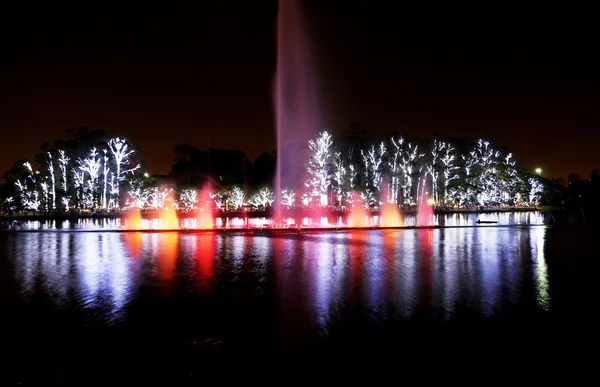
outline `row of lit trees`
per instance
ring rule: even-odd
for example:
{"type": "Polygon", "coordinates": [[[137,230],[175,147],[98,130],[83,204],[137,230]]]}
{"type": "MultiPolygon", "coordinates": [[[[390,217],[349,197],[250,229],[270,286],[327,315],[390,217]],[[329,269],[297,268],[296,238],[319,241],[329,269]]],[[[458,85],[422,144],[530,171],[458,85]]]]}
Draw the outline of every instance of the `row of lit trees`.
{"type": "Polygon", "coordinates": [[[135,151],[130,143],[122,137],[109,137],[99,143],[99,147],[93,146],[89,150],[51,148],[37,156],[38,168],[35,169],[28,160],[16,165],[5,176],[6,181],[15,185],[14,194],[3,199],[8,210],[41,211],[67,211],[71,209],[119,209],[124,197],[120,186],[129,182],[127,178],[135,173],[142,165],[132,163],[135,151]]]}
{"type": "Polygon", "coordinates": [[[402,136],[391,137],[386,141],[371,144],[364,149],[356,149],[352,146],[344,148],[343,142],[339,147],[329,133],[321,132],[316,139],[309,141],[310,158],[307,167],[306,192],[303,196],[304,203],[311,203],[323,206],[352,206],[357,198],[367,207],[377,207],[384,203],[407,206],[415,206],[425,193],[437,206],[454,205],[474,206],[505,205],[537,205],[544,190],[543,180],[539,177],[517,169],[511,153],[503,153],[490,142],[480,138],[468,152],[460,154],[450,141],[434,138],[427,149],[423,149],[402,136]]]}
{"type": "MultiPolygon", "coordinates": [[[[373,208],[388,203],[400,206],[414,206],[426,196],[438,206],[534,205],[539,203],[544,187],[541,177],[518,170],[510,153],[499,150],[489,141],[480,139],[469,149],[461,151],[449,140],[435,138],[427,144],[418,145],[401,136],[393,136],[384,141],[373,142],[363,146],[334,139],[328,132],[322,132],[308,143],[309,157],[306,161],[306,178],[301,186],[284,188],[281,194],[281,205],[285,207],[316,206],[338,208],[358,205],[373,208]]],[[[101,134],[93,141],[88,141],[89,133],[85,132],[81,141],[67,146],[59,142],[53,147],[47,147],[36,159],[36,169],[27,161],[19,163],[5,178],[14,188],[14,193],[4,199],[4,207],[10,210],[41,211],[80,209],[116,209],[131,207],[158,209],[167,206],[191,210],[197,208],[237,209],[248,206],[264,209],[273,205],[275,198],[270,181],[249,194],[243,186],[232,184],[225,187],[203,183],[204,189],[194,186],[179,187],[159,184],[152,178],[140,173],[133,145],[123,137],[101,134]]]]}

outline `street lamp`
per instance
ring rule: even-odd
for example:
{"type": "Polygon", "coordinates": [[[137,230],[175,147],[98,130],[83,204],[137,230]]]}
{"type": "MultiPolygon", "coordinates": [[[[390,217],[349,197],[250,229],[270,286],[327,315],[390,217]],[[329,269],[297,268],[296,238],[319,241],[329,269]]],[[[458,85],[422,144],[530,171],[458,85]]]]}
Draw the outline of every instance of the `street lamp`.
{"type": "Polygon", "coordinates": [[[540,168],[536,168],[535,171],[538,175],[541,175],[542,171],[542,169],[540,168]]]}

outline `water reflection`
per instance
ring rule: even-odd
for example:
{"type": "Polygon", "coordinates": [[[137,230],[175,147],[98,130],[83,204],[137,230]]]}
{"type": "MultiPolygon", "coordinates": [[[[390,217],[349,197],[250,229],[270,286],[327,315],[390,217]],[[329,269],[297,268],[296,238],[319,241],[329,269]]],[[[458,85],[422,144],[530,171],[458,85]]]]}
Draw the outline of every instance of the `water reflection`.
{"type": "MultiPolygon", "coordinates": [[[[132,219],[130,215],[126,215],[124,220],[118,219],[89,218],[73,220],[37,220],[8,222],[0,220],[0,229],[12,228],[22,230],[100,230],[141,229],[145,230],[168,229],[180,227],[186,229],[194,229],[200,227],[197,218],[193,217],[183,218],[178,221],[173,218],[174,214],[170,213],[170,218],[146,218],[132,219]],[[131,226],[132,221],[138,225],[131,226]]],[[[457,227],[466,226],[492,227],[498,225],[540,225],[545,223],[545,217],[543,213],[536,211],[529,211],[525,212],[456,213],[435,215],[431,224],[436,225],[457,227]],[[477,223],[481,220],[485,223],[477,223]]],[[[261,217],[239,218],[214,218],[214,227],[219,228],[231,229],[248,228],[259,228],[269,227],[273,222],[270,218],[261,217]]],[[[334,227],[347,226],[352,223],[350,214],[345,216],[288,219],[288,224],[298,223],[306,227],[334,227]]],[[[398,214],[395,225],[417,226],[417,217],[414,213],[398,214]]],[[[381,224],[379,215],[365,215],[365,219],[360,226],[375,226],[381,224]]]]}
{"type": "Polygon", "coordinates": [[[277,317],[279,334],[285,336],[327,335],[349,316],[358,316],[370,324],[380,324],[390,318],[412,319],[419,314],[448,320],[465,312],[488,316],[494,316],[515,305],[523,305],[531,301],[542,311],[550,311],[549,280],[544,251],[546,228],[540,225],[527,228],[495,227],[418,230],[365,230],[313,232],[188,233],[166,232],[162,233],[60,232],[10,234],[8,238],[8,258],[14,261],[14,275],[20,287],[20,297],[32,301],[39,295],[51,300],[59,309],[73,307],[92,312],[90,316],[109,322],[127,318],[128,305],[139,298],[152,297],[139,290],[151,287],[163,296],[176,297],[192,292],[195,297],[209,297],[217,303],[234,304],[247,296],[264,297],[260,304],[271,305],[277,317]],[[185,287],[173,286],[179,281],[185,281],[185,287]]]}
{"type": "Polygon", "coordinates": [[[542,309],[548,311],[550,307],[549,285],[548,270],[545,258],[544,248],[545,238],[545,230],[541,228],[535,228],[530,230],[530,235],[532,258],[534,265],[534,272],[537,298],[536,298],[538,306],[542,309]]]}

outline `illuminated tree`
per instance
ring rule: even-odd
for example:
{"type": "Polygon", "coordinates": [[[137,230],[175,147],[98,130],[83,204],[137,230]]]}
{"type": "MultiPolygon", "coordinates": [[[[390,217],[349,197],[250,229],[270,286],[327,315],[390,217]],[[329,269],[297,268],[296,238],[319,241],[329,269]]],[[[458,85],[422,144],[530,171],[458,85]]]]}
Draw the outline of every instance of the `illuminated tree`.
{"type": "Polygon", "coordinates": [[[61,182],[63,194],[67,193],[68,188],[67,172],[70,159],[71,158],[67,157],[64,150],[58,150],[59,155],[58,160],[58,162],[59,168],[62,174],[62,180],[61,182]]]}
{"type": "Polygon", "coordinates": [[[431,160],[426,166],[426,175],[428,174],[431,178],[431,185],[432,189],[431,196],[435,203],[439,201],[438,192],[438,163],[440,154],[447,144],[434,138],[433,140],[432,147],[430,152],[431,156],[431,160]]]}
{"type": "Polygon", "coordinates": [[[119,204],[120,193],[119,186],[120,182],[124,180],[125,175],[129,174],[133,174],[133,172],[141,167],[140,163],[130,169],[130,158],[136,152],[132,149],[129,149],[129,145],[125,139],[119,137],[115,137],[108,141],[108,146],[113,155],[115,161],[116,173],[115,177],[116,181],[114,184],[113,193],[116,197],[118,208],[119,204]]]}
{"type": "Polygon", "coordinates": [[[48,168],[50,179],[50,195],[52,198],[51,206],[54,211],[56,208],[56,188],[54,170],[54,166],[51,152],[47,152],[48,158],[48,168]]]}
{"type": "Polygon", "coordinates": [[[270,206],[274,200],[274,193],[270,188],[265,186],[261,188],[250,198],[249,203],[257,207],[264,208],[268,205],[270,206]]]}
{"type": "Polygon", "coordinates": [[[327,206],[328,202],[328,189],[331,183],[330,170],[331,153],[330,149],[333,144],[330,134],[325,131],[320,133],[315,141],[309,139],[309,150],[311,154],[307,169],[309,176],[305,184],[310,190],[310,193],[313,197],[318,196],[320,199],[320,206],[327,206]]]}
{"type": "Polygon", "coordinates": [[[226,191],[222,190],[217,191],[209,193],[209,198],[214,201],[215,206],[217,209],[221,209],[226,206],[227,199],[227,195],[226,191]]]}
{"type": "Polygon", "coordinates": [[[448,196],[448,188],[451,181],[459,178],[457,171],[460,169],[456,162],[456,158],[454,153],[455,149],[447,142],[440,157],[442,174],[443,178],[443,197],[440,199],[446,203],[448,196]]]}
{"type": "Polygon", "coordinates": [[[238,209],[242,207],[244,205],[245,199],[245,194],[243,190],[238,186],[234,186],[230,192],[230,200],[234,208],[234,209],[238,209]]]}
{"type": "Polygon", "coordinates": [[[542,182],[541,182],[539,178],[531,177],[527,180],[530,186],[529,195],[529,204],[536,205],[538,205],[542,194],[544,190],[544,186],[542,182]]]}
{"type": "Polygon", "coordinates": [[[286,207],[290,208],[294,207],[295,203],[295,192],[290,189],[287,189],[287,188],[282,190],[281,199],[281,204],[286,207]]]}
{"type": "Polygon", "coordinates": [[[345,195],[344,184],[345,182],[346,170],[344,166],[344,161],[342,158],[342,152],[335,152],[334,155],[333,165],[334,169],[333,176],[335,187],[334,186],[337,202],[337,204],[341,206],[345,195]]]}
{"type": "Polygon", "coordinates": [[[403,202],[406,205],[412,205],[416,204],[416,196],[413,194],[414,180],[419,175],[415,176],[416,164],[419,159],[424,156],[424,153],[419,152],[418,145],[414,145],[406,141],[402,141],[401,144],[398,140],[398,151],[400,154],[400,161],[399,166],[402,172],[400,182],[402,190],[403,202]]]}
{"type": "Polygon", "coordinates": [[[25,210],[36,211],[40,208],[41,203],[37,189],[37,180],[34,172],[29,162],[22,163],[24,168],[25,166],[26,175],[22,182],[19,178],[15,181],[15,185],[20,195],[22,208],[23,207],[25,210]]]}
{"type": "Polygon", "coordinates": [[[195,208],[197,203],[199,199],[197,190],[192,188],[186,188],[182,189],[179,195],[179,199],[180,207],[190,210],[195,208]]]}
{"type": "MultiPolygon", "coordinates": [[[[136,207],[142,209],[147,205],[149,205],[149,201],[152,194],[156,192],[154,188],[149,186],[147,181],[140,179],[133,179],[129,180],[130,188],[128,192],[129,197],[126,202],[126,205],[130,207],[136,207]]],[[[158,206],[158,202],[152,204],[155,204],[158,206]]]]}
{"type": "Polygon", "coordinates": [[[101,160],[98,156],[97,148],[92,148],[89,155],[86,159],[78,159],[79,168],[81,172],[88,174],[89,178],[87,181],[87,186],[83,185],[83,198],[84,208],[91,208],[95,207],[95,196],[97,191],[98,185],[97,183],[101,166],[101,160]]]}

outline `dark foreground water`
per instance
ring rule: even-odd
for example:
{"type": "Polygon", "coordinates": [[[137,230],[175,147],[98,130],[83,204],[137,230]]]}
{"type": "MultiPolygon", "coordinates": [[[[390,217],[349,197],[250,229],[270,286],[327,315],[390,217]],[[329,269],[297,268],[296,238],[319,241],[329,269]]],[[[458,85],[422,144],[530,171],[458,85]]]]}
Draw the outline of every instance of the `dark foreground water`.
{"type": "MultiPolygon", "coordinates": [[[[534,361],[541,358],[572,358],[597,346],[596,322],[598,262],[597,230],[586,228],[558,228],[539,224],[418,230],[370,230],[315,232],[279,232],[257,231],[184,233],[85,231],[0,232],[0,296],[2,312],[2,382],[6,384],[95,383],[144,383],[160,381],[164,385],[201,382],[212,375],[223,379],[234,375],[241,365],[250,363],[302,375],[315,370],[306,361],[333,370],[380,358],[408,368],[407,362],[457,361],[469,368],[473,359],[487,361],[497,357],[509,362],[534,361]],[[226,367],[225,374],[214,367],[226,367]]],[[[262,371],[245,376],[259,379],[262,371]]]]}

